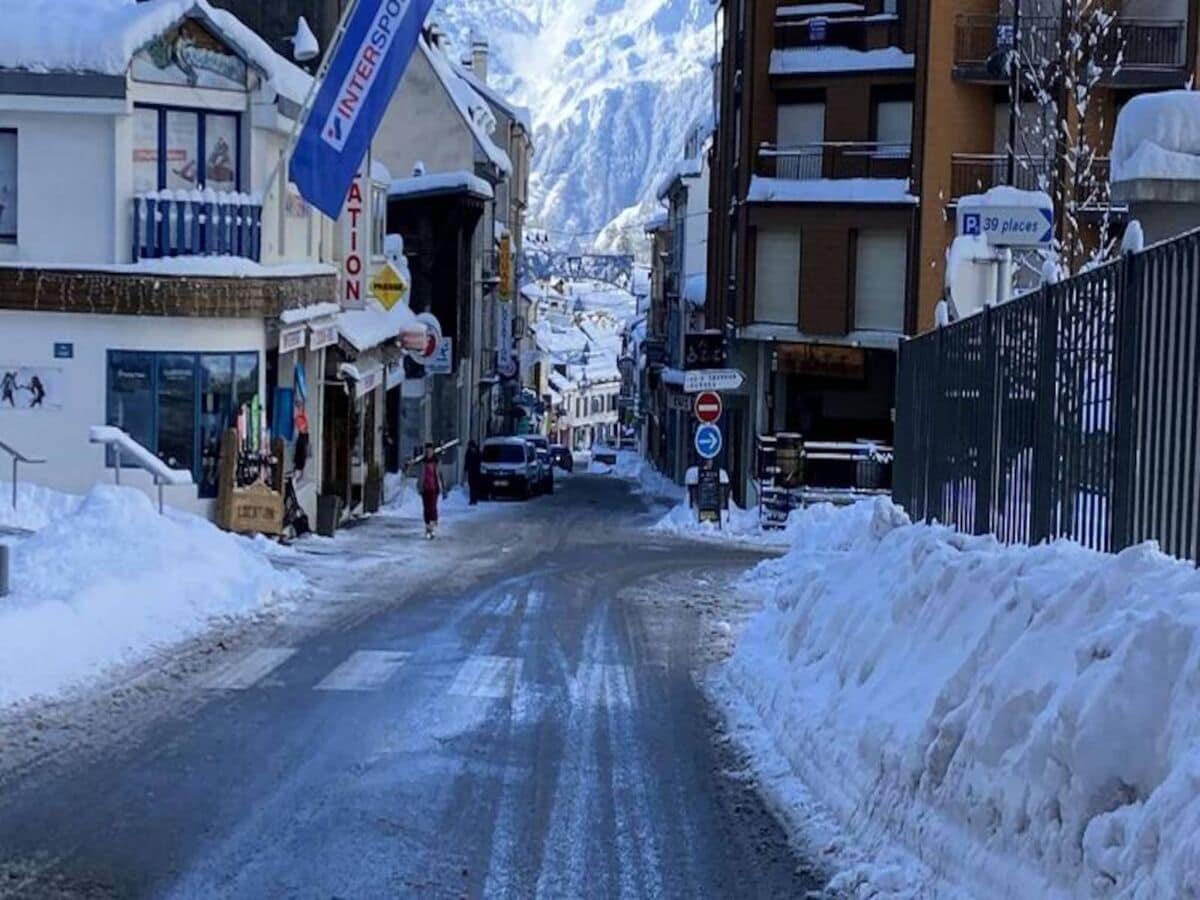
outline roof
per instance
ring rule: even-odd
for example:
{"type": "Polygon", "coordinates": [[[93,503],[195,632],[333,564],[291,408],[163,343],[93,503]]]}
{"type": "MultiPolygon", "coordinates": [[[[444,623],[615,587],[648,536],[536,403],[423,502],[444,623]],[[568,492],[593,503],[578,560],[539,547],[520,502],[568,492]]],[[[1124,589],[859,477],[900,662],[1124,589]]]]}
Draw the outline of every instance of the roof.
{"type": "Polygon", "coordinates": [[[299,104],[306,100],[311,84],[311,76],[271,49],[263,39],[229,12],[214,7],[206,0],[148,0],[140,3],[135,0],[0,0],[0,57],[4,68],[40,73],[61,73],[125,75],[139,49],[189,16],[200,19],[261,72],[277,93],[299,104]]]}
{"type": "Polygon", "coordinates": [[[437,194],[464,193],[483,200],[491,200],[494,196],[493,187],[485,180],[469,172],[461,171],[428,174],[393,180],[388,191],[389,197],[407,197],[424,196],[437,194]]]}
{"type": "Polygon", "coordinates": [[[460,77],[467,82],[472,89],[494,106],[499,108],[510,118],[522,125],[526,132],[532,137],[533,132],[531,112],[528,108],[514,104],[496,91],[494,87],[479,79],[473,71],[461,65],[457,70],[460,77]]]}
{"type": "Polygon", "coordinates": [[[703,171],[703,161],[698,157],[679,159],[671,169],[659,182],[656,188],[656,197],[659,201],[663,201],[671,191],[676,183],[686,178],[699,178],[703,171]]]}
{"type": "Polygon", "coordinates": [[[770,75],[783,75],[859,71],[910,70],[914,67],[914,55],[903,51],[897,47],[888,47],[862,51],[841,47],[820,46],[791,48],[772,51],[770,63],[770,75]]]}
{"type": "Polygon", "coordinates": [[[506,152],[493,141],[491,136],[496,124],[494,115],[489,105],[459,74],[461,68],[456,66],[442,50],[431,47],[424,36],[418,42],[418,47],[445,88],[450,98],[487,160],[491,163],[505,176],[512,175],[512,163],[506,152]]]}

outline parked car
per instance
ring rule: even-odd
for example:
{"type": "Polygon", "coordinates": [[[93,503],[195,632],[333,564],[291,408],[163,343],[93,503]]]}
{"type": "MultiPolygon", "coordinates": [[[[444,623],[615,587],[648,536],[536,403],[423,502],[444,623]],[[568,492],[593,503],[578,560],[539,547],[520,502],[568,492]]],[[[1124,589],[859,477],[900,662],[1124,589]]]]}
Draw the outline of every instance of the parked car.
{"type": "Polygon", "coordinates": [[[534,445],[520,437],[498,437],[485,440],[481,452],[481,474],[483,498],[488,499],[504,495],[525,499],[530,498],[539,488],[543,478],[534,445]]]}
{"type": "Polygon", "coordinates": [[[569,448],[559,444],[550,444],[550,450],[551,460],[553,465],[568,473],[572,473],[574,466],[574,458],[569,448]]]}
{"type": "Polygon", "coordinates": [[[538,492],[551,495],[554,491],[554,482],[553,465],[551,457],[549,440],[543,435],[526,435],[524,439],[534,446],[538,457],[539,467],[539,473],[538,492]]]}

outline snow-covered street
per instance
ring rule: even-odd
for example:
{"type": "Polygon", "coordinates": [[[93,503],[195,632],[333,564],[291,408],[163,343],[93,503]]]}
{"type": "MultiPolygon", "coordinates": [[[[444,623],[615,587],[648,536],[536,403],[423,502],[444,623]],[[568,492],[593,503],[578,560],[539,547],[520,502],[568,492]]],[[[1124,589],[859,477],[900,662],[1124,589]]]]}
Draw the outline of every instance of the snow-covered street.
{"type": "Polygon", "coordinates": [[[439,541],[419,540],[420,524],[403,505],[331,540],[314,539],[267,555],[277,572],[308,581],[298,600],[266,617],[229,622],[95,688],[27,709],[0,727],[4,772],[0,810],[0,896],[32,898],[356,896],[624,897],[801,896],[816,884],[793,856],[782,830],[758,802],[742,756],[718,734],[695,678],[711,657],[714,636],[695,601],[669,602],[661,586],[700,598],[752,566],[762,554],[644,537],[666,507],[618,478],[580,475],[539,503],[450,509],[439,541]]]}

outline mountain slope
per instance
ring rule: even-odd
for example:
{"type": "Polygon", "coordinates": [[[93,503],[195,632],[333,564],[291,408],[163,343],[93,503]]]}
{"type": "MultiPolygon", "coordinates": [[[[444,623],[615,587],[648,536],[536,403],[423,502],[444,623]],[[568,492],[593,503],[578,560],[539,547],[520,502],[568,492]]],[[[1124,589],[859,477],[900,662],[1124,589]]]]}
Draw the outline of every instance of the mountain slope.
{"type": "MultiPolygon", "coordinates": [[[[709,64],[713,53],[712,7],[707,0],[440,0],[434,17],[450,35],[455,48],[469,48],[471,33],[488,38],[491,47],[490,80],[515,101],[532,109],[537,149],[531,183],[531,219],[563,244],[590,245],[610,222],[631,206],[652,207],[654,187],[679,156],[689,124],[710,112],[711,96],[709,64]]],[[[637,222],[610,227],[600,244],[615,246],[623,235],[639,239],[637,222]]],[[[627,213],[622,223],[638,218],[627,213]]]]}

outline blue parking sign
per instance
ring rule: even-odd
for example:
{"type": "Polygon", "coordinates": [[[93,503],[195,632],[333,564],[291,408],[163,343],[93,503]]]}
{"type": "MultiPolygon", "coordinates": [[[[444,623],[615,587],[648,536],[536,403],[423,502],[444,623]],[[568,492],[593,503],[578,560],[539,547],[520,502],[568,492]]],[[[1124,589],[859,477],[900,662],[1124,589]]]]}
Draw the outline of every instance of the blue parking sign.
{"type": "Polygon", "coordinates": [[[978,235],[982,233],[981,222],[981,215],[977,213],[967,213],[963,215],[963,224],[962,233],[965,235],[978,235]]]}

